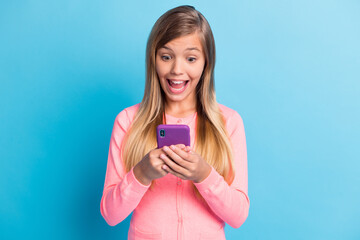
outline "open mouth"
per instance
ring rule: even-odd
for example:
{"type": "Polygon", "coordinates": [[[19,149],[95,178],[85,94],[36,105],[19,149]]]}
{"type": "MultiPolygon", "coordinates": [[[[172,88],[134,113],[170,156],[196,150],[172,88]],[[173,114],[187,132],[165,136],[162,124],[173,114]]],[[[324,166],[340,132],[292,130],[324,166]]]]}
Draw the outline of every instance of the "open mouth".
{"type": "Polygon", "coordinates": [[[183,92],[186,88],[188,84],[189,80],[183,81],[185,80],[173,80],[167,79],[168,84],[169,88],[169,90],[173,93],[179,93],[183,92]]]}

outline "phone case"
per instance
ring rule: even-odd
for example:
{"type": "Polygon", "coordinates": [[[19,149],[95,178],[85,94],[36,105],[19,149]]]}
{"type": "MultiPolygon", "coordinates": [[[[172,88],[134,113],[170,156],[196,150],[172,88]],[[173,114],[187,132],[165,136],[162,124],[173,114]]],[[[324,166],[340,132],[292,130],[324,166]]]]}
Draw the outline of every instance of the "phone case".
{"type": "Polygon", "coordinates": [[[162,148],[164,146],[168,146],[178,144],[183,144],[186,146],[190,146],[190,128],[186,125],[176,125],[168,124],[166,125],[162,124],[157,126],[157,142],[158,148],[162,148]]]}

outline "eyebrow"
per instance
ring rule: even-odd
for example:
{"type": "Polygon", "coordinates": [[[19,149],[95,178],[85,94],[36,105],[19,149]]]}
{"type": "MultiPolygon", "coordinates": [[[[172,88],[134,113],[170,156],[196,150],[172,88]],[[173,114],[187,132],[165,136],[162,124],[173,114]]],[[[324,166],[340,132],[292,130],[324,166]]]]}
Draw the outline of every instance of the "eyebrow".
{"type": "MultiPolygon", "coordinates": [[[[186,48],[185,51],[190,51],[195,50],[201,52],[197,47],[192,47],[190,48],[186,48]]],[[[174,51],[172,49],[166,46],[161,47],[163,48],[171,51],[174,51]]]]}

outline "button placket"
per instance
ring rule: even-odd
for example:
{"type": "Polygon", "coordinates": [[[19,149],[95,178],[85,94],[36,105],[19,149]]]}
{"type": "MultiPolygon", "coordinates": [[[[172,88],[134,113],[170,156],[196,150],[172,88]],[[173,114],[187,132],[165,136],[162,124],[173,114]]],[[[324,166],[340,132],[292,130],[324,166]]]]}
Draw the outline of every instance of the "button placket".
{"type": "Polygon", "coordinates": [[[176,190],[177,209],[178,217],[178,239],[182,239],[183,225],[182,207],[182,199],[183,181],[179,178],[177,178],[177,180],[176,185],[177,183],[176,190]]]}

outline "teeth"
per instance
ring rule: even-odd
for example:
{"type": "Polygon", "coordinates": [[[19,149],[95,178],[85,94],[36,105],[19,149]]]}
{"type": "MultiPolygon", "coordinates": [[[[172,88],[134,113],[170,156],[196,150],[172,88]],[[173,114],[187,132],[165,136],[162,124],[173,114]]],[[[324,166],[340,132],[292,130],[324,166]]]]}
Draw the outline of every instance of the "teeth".
{"type": "Polygon", "coordinates": [[[171,81],[171,83],[176,84],[182,84],[184,82],[182,81],[171,81]]]}

